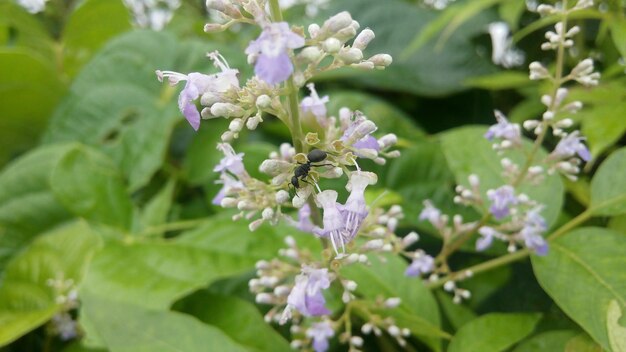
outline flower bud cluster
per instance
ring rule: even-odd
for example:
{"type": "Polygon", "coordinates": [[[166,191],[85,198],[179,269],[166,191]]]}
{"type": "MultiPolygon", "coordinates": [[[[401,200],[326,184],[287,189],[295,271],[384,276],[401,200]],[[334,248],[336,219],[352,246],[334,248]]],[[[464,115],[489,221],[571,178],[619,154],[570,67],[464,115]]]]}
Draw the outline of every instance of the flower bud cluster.
{"type": "Polygon", "coordinates": [[[77,322],[69,312],[79,307],[77,287],[72,279],[64,279],[64,275],[60,274],[56,278],[47,280],[46,283],[54,291],[55,302],[60,308],[59,312],[54,315],[50,321],[48,328],[51,334],[57,335],[63,340],[68,340],[76,338],[80,333],[80,329],[77,322]]]}

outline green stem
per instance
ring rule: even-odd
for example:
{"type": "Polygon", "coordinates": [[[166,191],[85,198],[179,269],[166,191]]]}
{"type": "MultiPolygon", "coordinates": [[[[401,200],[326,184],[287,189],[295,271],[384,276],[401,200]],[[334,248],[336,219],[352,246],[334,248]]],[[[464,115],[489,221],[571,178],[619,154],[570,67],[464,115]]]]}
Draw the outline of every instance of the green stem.
{"type": "Polygon", "coordinates": [[[143,236],[165,232],[170,231],[182,230],[194,227],[199,225],[207,221],[207,218],[201,218],[199,219],[185,220],[181,221],[168,223],[154,226],[146,228],[141,234],[143,236]]]}

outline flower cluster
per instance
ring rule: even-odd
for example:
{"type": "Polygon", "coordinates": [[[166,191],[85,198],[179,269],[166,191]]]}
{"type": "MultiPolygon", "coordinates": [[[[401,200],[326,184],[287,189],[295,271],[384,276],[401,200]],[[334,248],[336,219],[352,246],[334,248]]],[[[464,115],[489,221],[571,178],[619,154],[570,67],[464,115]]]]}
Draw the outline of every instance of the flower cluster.
{"type": "Polygon", "coordinates": [[[158,31],[163,29],[171,20],[175,11],[181,6],[181,0],[124,0],[124,3],[131,12],[133,16],[133,20],[136,25],[141,28],[147,28],[158,31]]]}
{"type": "Polygon", "coordinates": [[[54,291],[55,302],[60,308],[59,312],[53,316],[49,324],[49,330],[52,335],[57,335],[63,340],[68,340],[76,338],[80,333],[78,324],[69,312],[79,306],[78,297],[78,292],[72,279],[64,279],[63,275],[59,275],[54,279],[48,279],[47,284],[54,291]]]}
{"type": "MultiPolygon", "coordinates": [[[[546,175],[551,175],[557,172],[572,180],[576,180],[581,161],[589,161],[591,156],[579,131],[565,131],[573,126],[573,120],[567,116],[582,109],[581,101],[567,101],[568,89],[561,86],[571,81],[576,81],[586,86],[598,84],[599,74],[593,70],[592,59],[581,60],[568,74],[563,74],[563,70],[557,68],[554,75],[541,62],[532,62],[529,67],[531,80],[547,80],[553,83],[551,92],[542,96],[541,101],[547,108],[540,119],[524,121],[522,125],[510,122],[502,112],[494,111],[497,123],[489,127],[484,137],[491,142],[494,150],[502,157],[500,161],[504,183],[490,189],[482,189],[479,175],[471,174],[468,178],[468,186],[457,185],[454,203],[474,208],[483,214],[479,221],[464,222],[460,215],[453,215],[452,221],[429,201],[425,201],[419,219],[428,221],[443,240],[444,245],[439,255],[435,259],[422,251],[416,251],[414,260],[407,270],[406,276],[418,276],[429,274],[429,280],[444,281],[444,290],[454,293],[454,301],[458,302],[471,296],[469,291],[457,287],[457,282],[472,276],[472,271],[451,273],[447,261],[448,256],[476,234],[475,249],[481,252],[492,246],[495,240],[504,242],[511,253],[523,247],[538,255],[547,255],[548,243],[544,237],[549,225],[541,214],[545,207],[519,190],[522,185],[536,186],[544,180],[546,175]],[[538,152],[549,130],[558,142],[552,151],[543,156],[538,152]],[[525,145],[522,134],[527,132],[536,136],[533,147],[525,145]],[[524,155],[526,160],[520,164],[512,154],[524,155]],[[447,275],[443,280],[439,280],[439,275],[447,275]]],[[[580,0],[573,8],[567,8],[539,5],[536,10],[543,15],[560,13],[564,19],[556,24],[553,31],[548,31],[545,36],[547,41],[540,47],[544,50],[556,50],[559,64],[563,63],[564,49],[572,46],[574,37],[580,30],[576,25],[568,29],[566,19],[569,13],[592,6],[592,1],[580,0]]],[[[494,61],[506,67],[512,66],[504,58],[509,47],[508,28],[502,24],[491,24],[490,32],[494,41],[494,61]]]]}

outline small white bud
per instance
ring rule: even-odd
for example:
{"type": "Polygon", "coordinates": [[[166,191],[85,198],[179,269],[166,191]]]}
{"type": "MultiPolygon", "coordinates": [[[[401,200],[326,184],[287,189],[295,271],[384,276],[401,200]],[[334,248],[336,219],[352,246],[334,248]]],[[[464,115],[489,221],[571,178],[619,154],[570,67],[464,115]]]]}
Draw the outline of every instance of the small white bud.
{"type": "Polygon", "coordinates": [[[204,27],[204,32],[209,33],[215,33],[224,30],[224,28],[222,24],[214,23],[206,23],[204,27]]]}
{"type": "Polygon", "coordinates": [[[262,218],[266,220],[269,220],[273,218],[274,214],[274,213],[273,209],[268,207],[269,208],[265,208],[262,212],[262,218]]]}
{"type": "Polygon", "coordinates": [[[401,303],[401,299],[398,297],[392,297],[385,300],[384,304],[386,308],[390,308],[390,309],[398,307],[401,303]]]}
{"type": "Polygon", "coordinates": [[[393,61],[391,55],[385,54],[376,54],[368,59],[368,61],[372,62],[375,66],[380,67],[386,67],[390,65],[393,61]]]}
{"type": "Polygon", "coordinates": [[[368,45],[375,37],[375,35],[373,31],[368,28],[367,28],[362,31],[359,34],[354,41],[352,47],[357,49],[364,50],[368,45]]]}
{"type": "Polygon", "coordinates": [[[274,298],[271,294],[263,292],[256,295],[255,299],[256,303],[265,304],[271,304],[274,302],[274,298]]]}
{"type": "Polygon", "coordinates": [[[313,63],[320,59],[321,58],[323,54],[319,48],[315,46],[308,46],[310,47],[306,47],[300,52],[299,56],[303,59],[308,63],[313,63]]]}
{"type": "Polygon", "coordinates": [[[323,26],[325,30],[331,33],[335,33],[342,29],[352,25],[353,20],[349,12],[343,11],[331,17],[325,21],[323,26]]]}
{"type": "Polygon", "coordinates": [[[341,48],[342,44],[341,43],[338,39],[332,37],[327,39],[322,43],[322,49],[327,52],[333,54],[338,53],[341,48]]]}
{"type": "Polygon", "coordinates": [[[382,248],[384,244],[384,241],[381,239],[374,239],[376,240],[371,240],[365,243],[363,247],[364,249],[373,250],[377,250],[382,248]]]}
{"type": "Polygon", "coordinates": [[[288,192],[284,190],[281,190],[277,192],[275,196],[276,201],[278,204],[282,204],[288,201],[290,197],[288,192]]]}
{"type": "Polygon", "coordinates": [[[255,231],[263,224],[264,220],[265,219],[259,219],[250,223],[248,227],[251,232],[253,232],[255,231]]]}
{"type": "Polygon", "coordinates": [[[480,181],[478,175],[475,174],[471,174],[468,176],[468,180],[471,187],[477,187],[480,185],[480,181]]]}
{"type": "Polygon", "coordinates": [[[366,255],[364,254],[360,254],[359,257],[359,262],[362,263],[367,263],[368,261],[368,259],[366,255]]]}
{"type": "Polygon", "coordinates": [[[346,64],[351,64],[356,63],[362,60],[363,58],[363,54],[361,50],[356,48],[350,48],[345,50],[341,50],[337,56],[338,58],[346,64]]]}
{"type": "Polygon", "coordinates": [[[395,337],[401,335],[401,332],[400,328],[395,325],[390,325],[387,330],[390,335],[395,337]]]}
{"type": "Polygon", "coordinates": [[[237,206],[238,202],[238,200],[234,198],[229,197],[225,197],[220,201],[220,205],[225,208],[228,208],[237,206]]]}
{"type": "Polygon", "coordinates": [[[263,94],[263,95],[258,96],[256,100],[256,106],[260,109],[265,109],[270,107],[272,102],[271,98],[267,95],[263,94]]]}
{"type": "Polygon", "coordinates": [[[347,280],[346,282],[345,280],[344,286],[348,291],[352,291],[356,290],[357,286],[357,284],[356,282],[351,280],[347,280]]]}
{"type": "Polygon", "coordinates": [[[402,243],[404,247],[407,247],[419,241],[419,235],[415,232],[411,232],[405,236],[402,240],[402,243]]]}
{"type": "Polygon", "coordinates": [[[257,115],[250,117],[246,122],[246,127],[250,130],[255,130],[260,122],[262,122],[262,120],[261,116],[257,115]]]}
{"type": "Polygon", "coordinates": [[[393,246],[391,244],[387,243],[388,244],[383,245],[382,250],[383,251],[387,252],[391,252],[393,250],[393,246]]]}
{"type": "Polygon", "coordinates": [[[215,116],[232,117],[240,117],[244,115],[244,110],[240,106],[229,103],[221,103],[217,102],[211,106],[211,114],[215,116]]]}
{"type": "Polygon", "coordinates": [[[313,39],[318,36],[320,30],[320,26],[317,24],[313,23],[308,26],[308,32],[311,38],[313,38],[313,39]]]}
{"type": "Polygon", "coordinates": [[[539,121],[537,120],[528,120],[523,122],[523,127],[527,130],[531,130],[535,128],[539,125],[539,121]]]}
{"type": "Polygon", "coordinates": [[[411,333],[410,329],[406,328],[403,328],[402,330],[402,334],[404,337],[408,337],[412,334],[411,333]]]}
{"type": "Polygon", "coordinates": [[[350,344],[356,347],[362,347],[364,342],[362,338],[359,336],[352,336],[350,339],[350,344]]]}
{"type": "Polygon", "coordinates": [[[373,328],[372,324],[368,323],[362,325],[361,330],[362,333],[366,335],[368,335],[372,332],[373,328]]]}
{"type": "Polygon", "coordinates": [[[239,118],[236,118],[231,121],[229,125],[229,130],[233,132],[240,132],[243,127],[243,120],[239,118]]]}
{"type": "Polygon", "coordinates": [[[444,285],[444,290],[448,292],[449,292],[453,291],[456,287],[454,281],[447,281],[444,285]]]}

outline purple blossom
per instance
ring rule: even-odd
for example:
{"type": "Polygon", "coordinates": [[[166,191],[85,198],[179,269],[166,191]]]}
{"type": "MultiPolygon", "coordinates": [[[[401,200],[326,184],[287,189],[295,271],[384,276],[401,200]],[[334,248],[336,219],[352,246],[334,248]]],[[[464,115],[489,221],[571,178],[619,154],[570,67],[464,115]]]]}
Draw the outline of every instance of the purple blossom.
{"type": "Polygon", "coordinates": [[[581,142],[586,139],[579,135],[579,131],[575,131],[562,138],[559,142],[553,151],[553,155],[558,158],[567,158],[577,154],[581,159],[585,161],[589,161],[591,157],[590,152],[586,146],[581,142]]]}
{"type": "Polygon", "coordinates": [[[216,165],[213,171],[218,172],[223,172],[227,171],[239,177],[241,177],[246,174],[243,162],[244,153],[236,153],[230,144],[226,143],[219,143],[217,149],[224,153],[224,157],[220,161],[218,165],[216,165]]]}
{"type": "Polygon", "coordinates": [[[329,321],[324,321],[322,322],[314,323],[306,332],[306,336],[313,339],[312,346],[315,352],[324,352],[328,350],[329,346],[328,339],[334,336],[334,331],[329,321]]]}
{"type": "Polygon", "coordinates": [[[476,242],[476,251],[482,251],[490,247],[493,241],[493,238],[498,236],[499,234],[497,231],[490,227],[486,226],[482,226],[478,231],[481,236],[476,242]]]}
{"type": "MultiPolygon", "coordinates": [[[[377,130],[377,126],[371,121],[361,114],[356,114],[357,116],[348,126],[345,130],[340,140],[356,149],[371,149],[377,152],[381,149],[376,138],[370,135],[377,130]]],[[[358,156],[362,157],[357,150],[355,154],[358,156]]]]}
{"type": "Polygon", "coordinates": [[[294,68],[288,53],[288,49],[294,49],[304,46],[305,42],[303,38],[291,30],[286,22],[279,22],[267,24],[258,38],[250,43],[245,52],[249,55],[249,58],[256,59],[255,68],[255,74],[261,79],[270,84],[276,84],[285,81],[292,73],[294,68]]]}
{"type": "Polygon", "coordinates": [[[355,172],[351,174],[350,180],[351,192],[344,206],[342,207],[341,212],[345,220],[345,228],[347,232],[347,242],[351,241],[356,235],[363,221],[368,214],[365,201],[364,191],[367,186],[376,182],[376,175],[368,172],[355,172]]]}
{"type": "Polygon", "coordinates": [[[497,122],[496,124],[491,126],[485,134],[484,137],[490,140],[497,138],[508,140],[516,144],[521,143],[521,130],[519,124],[514,124],[510,123],[502,113],[496,110],[495,115],[497,122]]]}
{"type": "Polygon", "coordinates": [[[76,321],[71,318],[70,313],[64,312],[56,314],[52,318],[52,323],[54,328],[58,334],[61,340],[65,341],[73,339],[78,336],[78,327],[76,321]]]}
{"type": "Polygon", "coordinates": [[[412,262],[407,268],[405,272],[405,276],[412,277],[420,276],[427,273],[431,272],[434,268],[435,261],[433,257],[429,255],[425,254],[421,254],[419,257],[415,258],[412,262]]]}
{"type": "Polygon", "coordinates": [[[491,190],[487,191],[487,196],[492,203],[489,209],[495,218],[499,220],[509,215],[510,211],[510,206],[518,203],[518,199],[515,195],[515,191],[513,187],[509,185],[504,185],[495,190],[491,190]]]}
{"type": "Polygon", "coordinates": [[[323,229],[316,231],[316,234],[322,237],[330,238],[331,242],[336,253],[339,254],[337,244],[338,242],[345,253],[345,244],[349,234],[347,232],[345,228],[345,222],[344,217],[341,213],[340,208],[340,204],[336,202],[338,194],[333,190],[326,190],[317,194],[316,198],[318,203],[323,207],[323,229]]]}
{"type": "Polygon", "coordinates": [[[295,285],[292,290],[287,299],[288,306],[293,307],[305,316],[318,316],[331,313],[325,306],[325,299],[322,292],[323,289],[327,289],[330,285],[330,278],[328,274],[328,269],[315,269],[307,266],[303,266],[302,271],[295,279],[295,285]]]}
{"type": "Polygon", "coordinates": [[[427,199],[424,203],[424,208],[419,215],[419,221],[428,220],[433,226],[437,227],[437,224],[439,224],[441,215],[441,211],[437,208],[427,199]]]}
{"type": "Polygon", "coordinates": [[[524,241],[526,247],[534,250],[537,255],[546,255],[548,250],[548,244],[542,236],[542,234],[548,229],[544,218],[538,213],[541,211],[541,207],[536,207],[526,213],[526,216],[524,222],[524,226],[520,232],[520,236],[524,241]]]}
{"type": "Polygon", "coordinates": [[[304,232],[314,233],[314,230],[319,228],[315,226],[311,220],[311,210],[309,205],[306,203],[301,207],[299,208],[298,213],[298,220],[296,221],[289,216],[284,217],[288,223],[288,224],[304,232]]]}
{"type": "Polygon", "coordinates": [[[221,69],[220,73],[209,75],[193,72],[186,75],[184,74],[172,71],[155,71],[160,82],[166,77],[170,85],[175,85],[181,81],[186,81],[185,87],[181,92],[179,96],[178,103],[180,110],[194,130],[198,130],[200,124],[201,116],[194,102],[197,99],[204,94],[211,93],[215,94],[224,92],[233,86],[238,87],[239,83],[237,76],[239,70],[230,69],[218,52],[208,54],[214,61],[215,65],[221,69]]]}
{"type": "Polygon", "coordinates": [[[225,172],[220,173],[220,180],[215,183],[221,183],[223,186],[217,194],[212,200],[213,205],[221,206],[221,203],[224,198],[235,189],[241,189],[244,187],[242,182],[236,179],[232,176],[225,172]]]}
{"type": "Polygon", "coordinates": [[[327,112],[326,106],[325,104],[329,102],[329,97],[327,96],[320,98],[315,89],[314,84],[311,83],[306,86],[311,91],[311,95],[304,98],[301,103],[301,108],[304,113],[309,112],[313,114],[316,118],[319,124],[325,127],[327,124],[326,118],[327,112]]]}

